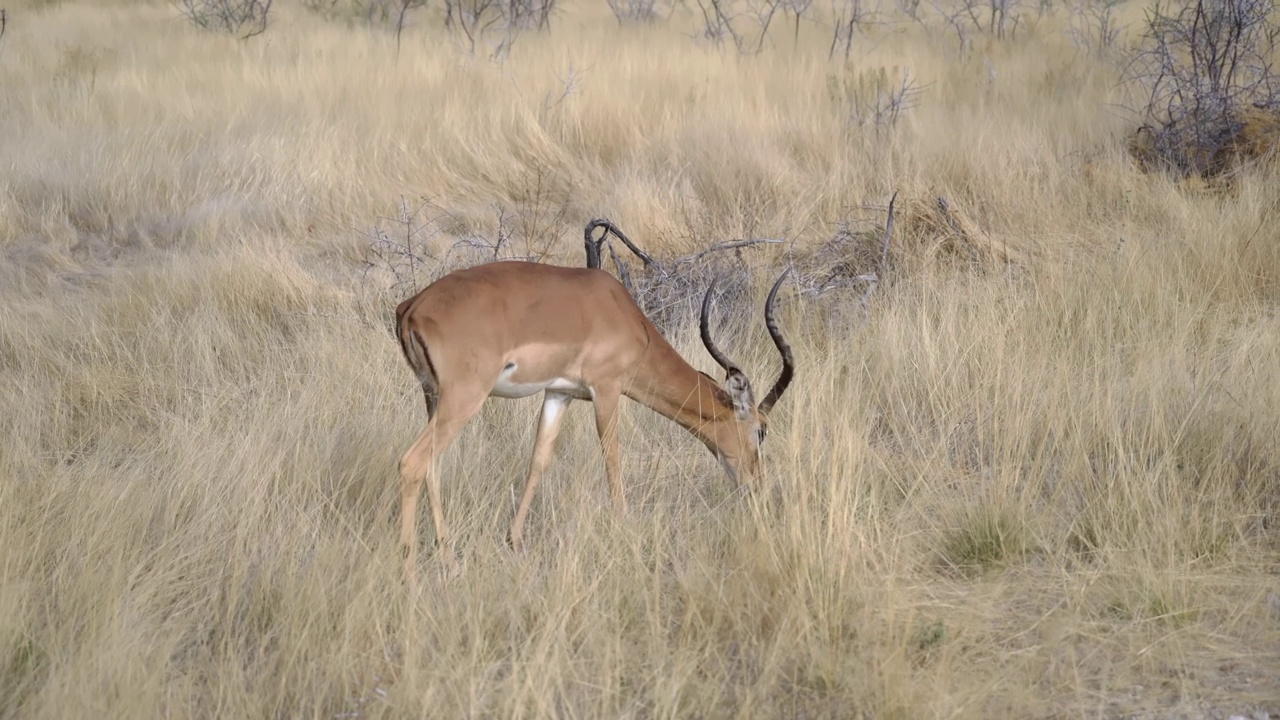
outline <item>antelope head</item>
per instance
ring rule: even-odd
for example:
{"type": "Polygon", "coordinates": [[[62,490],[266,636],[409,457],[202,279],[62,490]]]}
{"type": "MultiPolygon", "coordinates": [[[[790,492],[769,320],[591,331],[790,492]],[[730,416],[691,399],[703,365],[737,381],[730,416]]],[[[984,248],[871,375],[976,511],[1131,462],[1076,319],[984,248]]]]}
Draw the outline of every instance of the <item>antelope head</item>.
{"type": "Polygon", "coordinates": [[[711,301],[718,279],[713,281],[704,297],[700,318],[701,339],[708,352],[725,371],[725,378],[717,393],[725,411],[714,421],[706,424],[698,434],[720,461],[727,474],[736,481],[753,481],[760,473],[761,446],[767,434],[769,413],[792,381],[794,370],[793,354],[776,323],[774,308],[778,290],[790,272],[789,267],[774,283],[767,297],[764,312],[765,325],[782,358],[782,370],[768,393],[757,404],[751,384],[744,372],[719,349],[711,338],[709,323],[711,301]]]}

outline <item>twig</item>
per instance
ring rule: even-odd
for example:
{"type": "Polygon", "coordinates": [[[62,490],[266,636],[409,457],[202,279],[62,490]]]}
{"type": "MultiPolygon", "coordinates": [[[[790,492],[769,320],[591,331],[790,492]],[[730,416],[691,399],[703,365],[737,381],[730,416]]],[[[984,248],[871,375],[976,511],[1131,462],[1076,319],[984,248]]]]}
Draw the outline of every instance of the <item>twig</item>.
{"type": "Polygon", "coordinates": [[[397,62],[400,54],[402,34],[404,26],[405,19],[409,9],[420,4],[414,0],[402,0],[399,10],[395,28],[396,42],[396,48],[395,55],[397,62]]]}
{"type": "Polygon", "coordinates": [[[628,293],[634,297],[635,293],[630,277],[629,271],[622,262],[611,244],[609,244],[608,249],[612,260],[618,273],[621,282],[628,293]]]}
{"type": "Polygon", "coordinates": [[[760,238],[762,239],[747,239],[722,242],[710,247],[705,250],[683,259],[687,262],[694,262],[711,253],[715,252],[749,247],[761,244],[781,244],[787,241],[783,239],[760,238]]]}
{"type": "Polygon", "coordinates": [[[895,217],[895,203],[898,192],[896,189],[891,198],[888,208],[887,219],[882,242],[880,264],[881,271],[886,267],[894,223],[895,217]]]}

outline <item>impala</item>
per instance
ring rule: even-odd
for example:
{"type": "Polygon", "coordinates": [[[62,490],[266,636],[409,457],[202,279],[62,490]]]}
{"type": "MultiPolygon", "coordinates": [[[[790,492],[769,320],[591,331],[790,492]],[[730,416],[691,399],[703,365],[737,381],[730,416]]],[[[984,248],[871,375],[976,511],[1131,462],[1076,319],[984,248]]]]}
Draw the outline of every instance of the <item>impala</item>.
{"type": "Polygon", "coordinates": [[[713,344],[707,323],[715,281],[704,296],[700,319],[701,340],[727,376],[722,384],[691,366],[670,346],[615,277],[599,269],[570,268],[505,260],[457,271],[436,281],[396,307],[397,334],[404,355],[423,389],[430,421],[401,459],[401,542],[407,576],[415,575],[417,543],[416,514],[424,477],[438,546],[447,543],[436,460],[488,397],[519,398],[545,393],[526,483],[507,538],[513,548],[520,548],[524,522],[535,490],[551,456],[565,408],[572,399],[592,400],[612,504],[618,510],[625,508],[615,416],[621,396],[627,396],[685,427],[714,453],[731,479],[750,480],[756,475],[769,412],[790,383],[794,369],[793,356],[774,320],[774,301],[788,269],[773,284],[764,308],[765,326],[782,357],[782,370],[772,388],[757,405],[747,376],[713,344]]]}

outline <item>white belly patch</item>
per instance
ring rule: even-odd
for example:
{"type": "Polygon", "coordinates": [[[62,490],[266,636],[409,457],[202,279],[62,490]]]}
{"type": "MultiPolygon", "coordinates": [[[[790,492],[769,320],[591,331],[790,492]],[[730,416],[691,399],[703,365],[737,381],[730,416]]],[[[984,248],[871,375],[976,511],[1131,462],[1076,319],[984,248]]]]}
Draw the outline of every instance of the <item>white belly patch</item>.
{"type": "Polygon", "coordinates": [[[493,388],[490,392],[490,396],[511,399],[523,398],[545,391],[559,392],[580,399],[591,399],[591,391],[581,381],[558,377],[532,382],[516,382],[511,379],[518,372],[518,364],[509,362],[499,375],[493,388]]]}

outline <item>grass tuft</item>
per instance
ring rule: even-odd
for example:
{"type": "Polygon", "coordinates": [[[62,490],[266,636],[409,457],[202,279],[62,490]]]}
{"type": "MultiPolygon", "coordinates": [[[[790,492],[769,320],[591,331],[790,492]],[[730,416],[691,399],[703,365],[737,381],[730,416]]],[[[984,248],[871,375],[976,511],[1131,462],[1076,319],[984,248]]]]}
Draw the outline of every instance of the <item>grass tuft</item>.
{"type": "Polygon", "coordinates": [[[1028,539],[1024,530],[1009,513],[999,510],[985,508],[969,512],[958,525],[943,534],[939,557],[946,567],[968,573],[983,572],[1016,560],[1028,552],[1028,539]]]}

